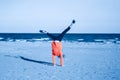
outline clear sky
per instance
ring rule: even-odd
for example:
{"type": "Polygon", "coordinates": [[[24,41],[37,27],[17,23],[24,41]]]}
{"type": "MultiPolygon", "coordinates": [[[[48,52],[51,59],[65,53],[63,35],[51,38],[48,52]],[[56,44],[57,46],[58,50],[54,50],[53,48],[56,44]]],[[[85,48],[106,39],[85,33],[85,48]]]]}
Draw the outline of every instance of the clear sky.
{"type": "Polygon", "coordinates": [[[39,29],[43,29],[53,33],[60,32],[66,28],[71,22],[74,18],[76,21],[76,23],[70,31],[70,33],[120,33],[120,0],[0,0],[0,33],[8,32],[11,33],[38,33],[39,29]]]}

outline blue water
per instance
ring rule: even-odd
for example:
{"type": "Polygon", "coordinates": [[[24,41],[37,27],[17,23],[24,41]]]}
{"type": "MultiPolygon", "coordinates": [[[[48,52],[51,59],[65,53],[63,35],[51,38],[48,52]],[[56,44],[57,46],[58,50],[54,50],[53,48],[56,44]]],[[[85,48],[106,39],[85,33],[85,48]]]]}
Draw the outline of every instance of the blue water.
{"type": "MultiPolygon", "coordinates": [[[[76,42],[100,42],[102,43],[105,42],[103,43],[108,42],[116,43],[120,42],[120,34],[105,34],[101,33],[103,34],[91,33],[78,34],[68,33],[70,34],[66,34],[63,39],[63,41],[76,42]]],[[[34,33],[0,33],[0,41],[12,41],[25,40],[29,42],[30,40],[30,42],[41,41],[51,41],[51,40],[46,34],[34,33]]],[[[59,34],[57,33],[52,34],[57,36],[59,34]]]]}

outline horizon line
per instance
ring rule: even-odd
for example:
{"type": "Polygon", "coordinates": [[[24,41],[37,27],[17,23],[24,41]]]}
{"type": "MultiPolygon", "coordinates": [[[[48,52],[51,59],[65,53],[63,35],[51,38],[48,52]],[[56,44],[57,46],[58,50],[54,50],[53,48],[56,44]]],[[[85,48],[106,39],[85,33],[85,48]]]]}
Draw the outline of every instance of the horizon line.
{"type": "MultiPolygon", "coordinates": [[[[28,33],[24,32],[26,33],[20,32],[21,33],[16,32],[18,33],[12,32],[3,32],[1,33],[0,31],[0,34],[46,34],[44,33],[28,33]]],[[[65,33],[68,34],[120,34],[120,33],[99,33],[101,32],[96,33],[92,32],[94,33],[88,32],[90,33],[65,33]]],[[[50,33],[53,34],[61,34],[59,33],[50,33]]]]}

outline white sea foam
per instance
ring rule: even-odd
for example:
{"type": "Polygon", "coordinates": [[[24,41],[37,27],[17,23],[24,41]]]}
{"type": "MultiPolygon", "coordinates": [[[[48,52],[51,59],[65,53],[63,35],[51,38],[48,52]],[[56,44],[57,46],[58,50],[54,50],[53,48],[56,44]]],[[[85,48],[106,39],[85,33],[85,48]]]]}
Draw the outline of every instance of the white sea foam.
{"type": "Polygon", "coordinates": [[[78,39],[78,41],[84,41],[84,39],[78,39]]]}
{"type": "Polygon", "coordinates": [[[5,38],[0,37],[0,40],[5,38]]]}
{"type": "MultiPolygon", "coordinates": [[[[48,38],[40,38],[26,39],[13,39],[7,38],[9,39],[4,39],[1,37],[0,36],[0,41],[4,41],[13,42],[20,42],[20,41],[24,42],[22,41],[27,42],[40,42],[43,41],[50,42],[52,41],[48,38]]],[[[98,43],[111,44],[111,43],[114,44],[120,44],[120,40],[117,38],[113,39],[95,39],[92,41],[91,42],[87,41],[87,43],[98,43]]],[[[61,42],[71,42],[69,43],[74,42],[86,43],[86,41],[85,40],[81,38],[82,39],[72,40],[64,40],[61,42]]]]}
{"type": "Polygon", "coordinates": [[[40,41],[48,41],[50,39],[48,38],[41,38],[39,39],[33,39],[31,40],[40,41]]]}

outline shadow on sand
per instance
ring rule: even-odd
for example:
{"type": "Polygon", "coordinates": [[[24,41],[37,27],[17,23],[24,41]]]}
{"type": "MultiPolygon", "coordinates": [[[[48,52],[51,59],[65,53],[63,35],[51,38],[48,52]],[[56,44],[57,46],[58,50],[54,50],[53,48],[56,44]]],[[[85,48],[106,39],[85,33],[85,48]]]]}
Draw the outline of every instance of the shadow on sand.
{"type": "Polygon", "coordinates": [[[19,56],[21,59],[26,61],[38,63],[50,66],[52,66],[52,63],[43,61],[39,61],[27,58],[23,57],[24,56],[19,56]]]}
{"type": "Polygon", "coordinates": [[[32,59],[26,58],[22,56],[13,56],[9,55],[5,55],[3,56],[10,57],[17,58],[27,61],[37,63],[50,66],[53,66],[53,64],[49,62],[41,61],[34,60],[32,59]]]}

